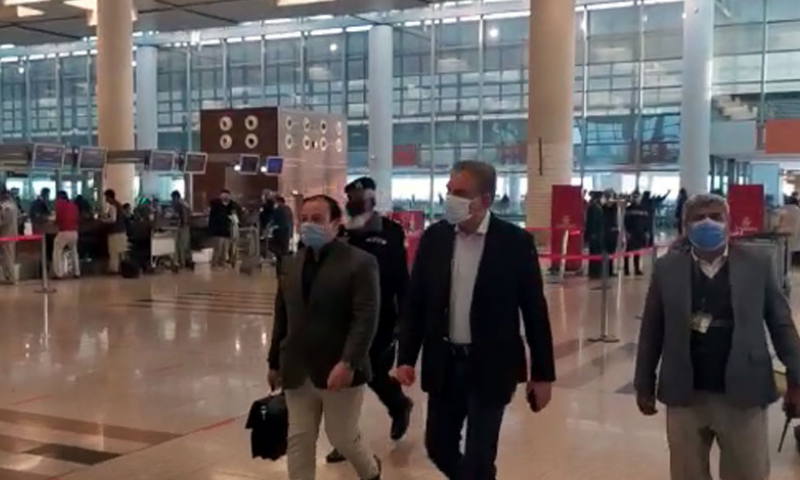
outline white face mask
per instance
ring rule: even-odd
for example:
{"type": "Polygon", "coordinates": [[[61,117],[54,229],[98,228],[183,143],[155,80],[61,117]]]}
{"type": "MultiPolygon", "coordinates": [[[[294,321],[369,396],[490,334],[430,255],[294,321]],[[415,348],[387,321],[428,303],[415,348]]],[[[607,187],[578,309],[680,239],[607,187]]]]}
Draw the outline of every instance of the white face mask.
{"type": "Polygon", "coordinates": [[[444,214],[445,219],[450,223],[454,225],[460,224],[468,220],[472,215],[470,211],[472,200],[448,194],[444,205],[445,209],[444,214]]]}

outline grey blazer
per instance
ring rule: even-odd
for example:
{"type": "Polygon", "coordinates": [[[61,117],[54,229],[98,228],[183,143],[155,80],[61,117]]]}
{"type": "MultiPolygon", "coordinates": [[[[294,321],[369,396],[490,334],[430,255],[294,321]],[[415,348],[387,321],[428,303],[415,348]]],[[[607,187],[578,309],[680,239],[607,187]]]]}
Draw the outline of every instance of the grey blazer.
{"type": "MultiPolygon", "coordinates": [[[[734,314],[734,336],[726,373],[726,396],[732,404],[744,408],[765,407],[779,398],[775,382],[765,330],[769,332],[779,358],[786,365],[789,384],[800,386],[800,342],[787,299],[780,288],[775,270],[769,258],[751,249],[733,244],[730,248],[728,259],[734,314]]],[[[636,361],[635,388],[639,394],[656,394],[659,400],[668,406],[678,407],[691,405],[694,392],[693,369],[690,354],[691,322],[691,271],[693,259],[687,247],[669,252],[657,262],[646,299],[636,361]],[[661,366],[657,384],[656,370],[660,362],[661,366]]]]}
{"type": "Polygon", "coordinates": [[[271,344],[268,361],[271,369],[280,371],[284,389],[300,388],[308,377],[317,388],[326,388],[329,374],[337,363],[345,360],[355,371],[353,386],[364,384],[372,378],[368,352],[377,327],[380,304],[377,262],[372,255],[337,240],[331,244],[313,284],[307,305],[303,298],[302,280],[305,251],[301,250],[297,255],[284,261],[280,276],[271,344]]]}

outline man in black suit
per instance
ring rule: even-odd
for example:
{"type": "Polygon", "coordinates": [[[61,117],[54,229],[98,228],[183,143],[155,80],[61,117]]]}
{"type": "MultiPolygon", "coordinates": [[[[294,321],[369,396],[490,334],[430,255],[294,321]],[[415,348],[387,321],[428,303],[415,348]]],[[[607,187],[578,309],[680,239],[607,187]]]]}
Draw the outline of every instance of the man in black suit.
{"type": "MultiPolygon", "coordinates": [[[[342,237],[351,245],[367,252],[375,257],[379,266],[380,292],[380,316],[376,334],[371,346],[369,354],[374,375],[369,385],[387,409],[392,421],[390,433],[392,440],[400,440],[408,430],[413,403],[404,393],[397,379],[389,375],[396,361],[396,330],[400,307],[404,300],[409,280],[404,230],[399,224],[375,211],[376,204],[375,197],[376,183],[371,177],[362,177],[348,184],[345,189],[348,200],[346,206],[349,219],[342,237]]],[[[341,462],[345,458],[335,449],[326,457],[329,463],[341,462]]]]}
{"type": "Polygon", "coordinates": [[[539,412],[548,405],[555,376],[552,339],[538,258],[532,236],[523,230],[490,214],[489,209],[495,196],[496,173],[493,167],[484,163],[471,161],[457,163],[451,174],[445,206],[446,221],[431,226],[422,237],[412,273],[407,305],[400,327],[400,350],[396,375],[403,385],[412,385],[416,380],[415,365],[422,349],[422,387],[429,395],[426,447],[431,460],[451,480],[494,480],[496,476],[495,460],[503,414],[519,383],[527,382],[528,398],[534,411],[539,412]],[[468,424],[465,452],[460,451],[461,432],[465,420],[468,424]],[[525,329],[525,342],[520,335],[520,312],[525,329]],[[526,364],[526,341],[530,351],[530,372],[526,364]]]}

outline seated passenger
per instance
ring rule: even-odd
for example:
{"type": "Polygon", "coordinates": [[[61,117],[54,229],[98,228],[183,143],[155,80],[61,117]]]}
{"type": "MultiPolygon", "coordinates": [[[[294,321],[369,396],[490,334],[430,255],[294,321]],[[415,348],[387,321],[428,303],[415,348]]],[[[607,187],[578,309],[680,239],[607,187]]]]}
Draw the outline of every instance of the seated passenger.
{"type": "Polygon", "coordinates": [[[720,468],[722,479],[765,480],[770,476],[767,406],[779,399],[766,335],[768,331],[779,358],[787,366],[788,392],[784,401],[790,413],[800,406],[800,342],[788,302],[778,283],[771,259],[740,245],[729,244],[729,214],[725,199],[715,195],[698,195],[688,200],[684,207],[684,227],[689,241],[684,247],[673,249],[656,263],[644,310],[636,367],[635,386],[639,408],[644,415],[656,415],[656,398],[667,406],[667,434],[670,451],[672,480],[710,480],[709,453],[715,439],[721,449],[720,468]],[[660,362],[660,374],[655,374],[660,362]]]}

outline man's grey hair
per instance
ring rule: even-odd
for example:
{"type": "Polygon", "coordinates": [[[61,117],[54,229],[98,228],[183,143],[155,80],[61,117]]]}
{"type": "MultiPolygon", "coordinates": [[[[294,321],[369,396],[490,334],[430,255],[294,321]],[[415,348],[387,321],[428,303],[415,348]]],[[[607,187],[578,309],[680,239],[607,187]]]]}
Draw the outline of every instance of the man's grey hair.
{"type": "Polygon", "coordinates": [[[682,221],[685,225],[688,219],[699,209],[705,209],[711,207],[719,208],[723,209],[726,215],[729,215],[729,207],[725,198],[715,194],[705,193],[691,196],[684,205],[682,221]]]}
{"type": "Polygon", "coordinates": [[[452,172],[467,172],[476,179],[480,193],[489,195],[490,201],[494,201],[497,188],[497,174],[496,170],[491,164],[484,162],[471,160],[457,162],[453,167],[452,172]]]}

